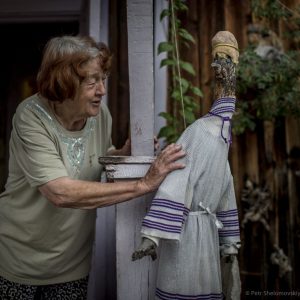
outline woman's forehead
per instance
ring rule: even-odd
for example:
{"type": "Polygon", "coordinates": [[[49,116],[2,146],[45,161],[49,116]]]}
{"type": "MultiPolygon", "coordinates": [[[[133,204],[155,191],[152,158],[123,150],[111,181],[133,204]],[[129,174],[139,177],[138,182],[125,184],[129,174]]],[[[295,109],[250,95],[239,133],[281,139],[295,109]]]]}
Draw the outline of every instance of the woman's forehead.
{"type": "Polygon", "coordinates": [[[103,75],[103,71],[101,67],[100,60],[98,59],[92,59],[85,64],[84,69],[90,78],[91,77],[97,76],[101,76],[103,75]]]}

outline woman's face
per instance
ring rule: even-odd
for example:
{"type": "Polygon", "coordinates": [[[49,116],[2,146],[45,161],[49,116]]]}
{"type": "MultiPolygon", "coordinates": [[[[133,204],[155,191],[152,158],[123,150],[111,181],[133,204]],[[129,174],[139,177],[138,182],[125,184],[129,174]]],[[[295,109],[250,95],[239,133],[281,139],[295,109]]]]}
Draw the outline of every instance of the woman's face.
{"type": "Polygon", "coordinates": [[[74,104],[77,106],[76,109],[79,115],[86,118],[87,117],[97,116],[99,114],[102,97],[106,94],[105,83],[105,76],[101,69],[100,64],[98,59],[94,59],[89,61],[84,68],[88,75],[83,81],[80,86],[77,94],[75,98],[74,104]]]}

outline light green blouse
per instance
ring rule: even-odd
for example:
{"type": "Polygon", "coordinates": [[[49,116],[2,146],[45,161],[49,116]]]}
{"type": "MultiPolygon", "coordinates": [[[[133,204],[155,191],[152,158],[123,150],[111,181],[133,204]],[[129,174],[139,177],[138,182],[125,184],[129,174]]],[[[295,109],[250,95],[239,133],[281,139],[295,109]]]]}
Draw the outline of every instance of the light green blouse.
{"type": "Polygon", "coordinates": [[[62,127],[48,108],[45,100],[36,94],[25,100],[19,105],[13,120],[13,129],[11,134],[10,147],[9,175],[5,191],[0,196],[0,275],[9,280],[23,284],[38,285],[52,284],[76,280],[86,276],[89,272],[95,224],[95,210],[87,210],[63,208],[56,207],[39,193],[38,186],[60,177],[68,176],[74,179],[100,181],[101,167],[98,162],[98,157],[106,154],[111,145],[111,117],[106,106],[102,103],[99,115],[88,119],[85,126],[81,131],[71,132],[62,127]]]}

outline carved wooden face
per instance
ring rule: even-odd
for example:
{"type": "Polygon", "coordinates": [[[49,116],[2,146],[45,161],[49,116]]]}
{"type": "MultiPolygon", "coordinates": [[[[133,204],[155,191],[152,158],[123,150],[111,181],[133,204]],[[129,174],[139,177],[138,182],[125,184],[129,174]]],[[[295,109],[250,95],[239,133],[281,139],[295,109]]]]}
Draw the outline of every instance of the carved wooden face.
{"type": "Polygon", "coordinates": [[[218,85],[222,90],[218,96],[224,96],[235,95],[236,77],[235,69],[235,65],[232,61],[231,56],[230,58],[227,54],[221,53],[217,53],[215,56],[213,63],[211,65],[213,68],[215,72],[215,78],[216,82],[218,85]]]}

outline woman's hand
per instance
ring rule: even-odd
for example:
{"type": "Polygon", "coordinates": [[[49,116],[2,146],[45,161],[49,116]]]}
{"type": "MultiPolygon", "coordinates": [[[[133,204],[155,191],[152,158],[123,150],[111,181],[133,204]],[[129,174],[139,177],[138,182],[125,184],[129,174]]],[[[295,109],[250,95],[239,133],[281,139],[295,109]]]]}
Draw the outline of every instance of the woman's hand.
{"type": "MultiPolygon", "coordinates": [[[[108,152],[107,155],[118,156],[130,156],[131,154],[131,140],[129,139],[128,138],[122,148],[118,149],[114,149],[108,152]]],[[[154,152],[158,151],[160,147],[159,142],[156,136],[154,136],[154,152]]]]}
{"type": "Polygon", "coordinates": [[[107,155],[116,156],[130,156],[131,154],[131,143],[130,139],[127,139],[125,143],[122,148],[118,149],[114,149],[107,152],[107,155]]]}
{"type": "Polygon", "coordinates": [[[175,162],[179,159],[185,156],[185,152],[182,149],[182,145],[171,144],[163,150],[152,164],[146,175],[140,180],[140,184],[142,184],[145,188],[149,190],[149,192],[153,191],[157,189],[161,183],[169,173],[175,170],[184,168],[185,166],[183,163],[175,162]]]}

